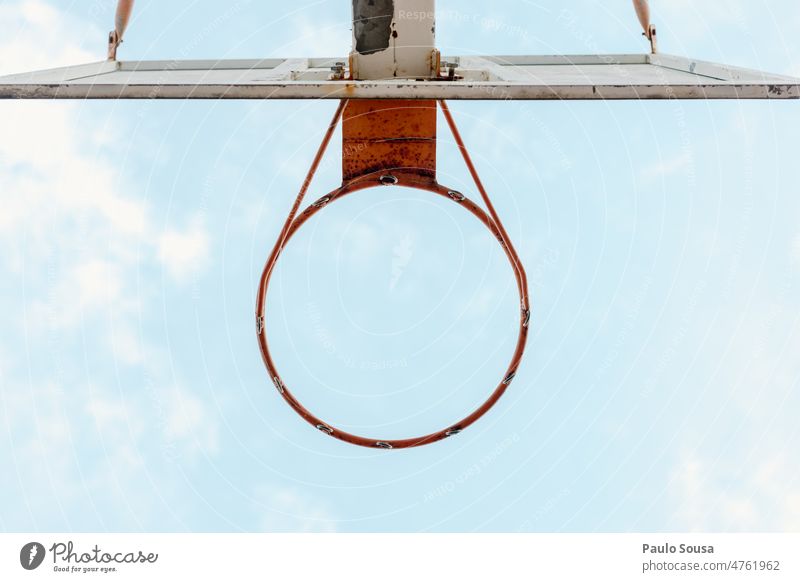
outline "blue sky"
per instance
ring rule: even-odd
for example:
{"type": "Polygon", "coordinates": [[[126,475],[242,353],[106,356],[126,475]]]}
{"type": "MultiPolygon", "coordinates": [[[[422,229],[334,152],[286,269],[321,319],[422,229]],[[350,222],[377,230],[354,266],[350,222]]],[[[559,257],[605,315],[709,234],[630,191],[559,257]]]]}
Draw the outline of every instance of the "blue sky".
{"type": "MultiPolygon", "coordinates": [[[[526,359],[507,397],[472,430],[432,447],[386,453],[353,448],[318,434],[293,414],[271,387],[254,341],[253,309],[258,276],[335,104],[328,102],[96,102],[3,102],[0,131],[0,279],[0,464],[0,530],[15,531],[800,531],[800,293],[800,206],[796,144],[800,112],[794,102],[452,103],[480,171],[528,269],[535,310],[526,359]]],[[[290,243],[275,279],[268,332],[285,379],[308,406],[332,422],[384,438],[414,435],[443,426],[482,400],[501,376],[513,346],[517,302],[510,270],[499,248],[471,217],[429,195],[387,188],[363,193],[329,207],[290,243]]],[[[140,0],[120,58],[216,58],[344,55],[349,47],[349,3],[325,0],[285,8],[277,3],[240,2],[225,8],[206,0],[180,6],[140,0]]],[[[438,45],[447,54],[629,53],[646,51],[630,2],[487,3],[439,1],[438,45]]],[[[788,32],[800,26],[800,5],[787,0],[653,1],[662,51],[800,76],[800,51],[788,32]]],[[[0,73],[101,60],[114,3],[0,1],[0,73]]],[[[442,126],[440,180],[473,195],[466,172],[442,126]]],[[[339,184],[336,142],[309,195],[321,195],[339,184]]]]}

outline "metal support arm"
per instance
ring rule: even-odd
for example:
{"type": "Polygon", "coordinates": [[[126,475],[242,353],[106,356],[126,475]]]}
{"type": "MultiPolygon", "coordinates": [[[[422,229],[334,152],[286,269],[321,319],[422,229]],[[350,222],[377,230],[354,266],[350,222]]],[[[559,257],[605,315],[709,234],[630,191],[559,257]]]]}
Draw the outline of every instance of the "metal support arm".
{"type": "Polygon", "coordinates": [[[119,0],[115,17],[115,29],[109,33],[108,46],[108,60],[115,61],[117,56],[117,50],[122,41],[129,22],[134,4],[134,0],[119,0]]]}
{"type": "Polygon", "coordinates": [[[652,24],[651,19],[651,15],[648,0],[633,0],[634,6],[639,20],[643,29],[643,35],[650,41],[652,54],[657,54],[658,50],[657,43],[657,33],[655,25],[652,24]]]}

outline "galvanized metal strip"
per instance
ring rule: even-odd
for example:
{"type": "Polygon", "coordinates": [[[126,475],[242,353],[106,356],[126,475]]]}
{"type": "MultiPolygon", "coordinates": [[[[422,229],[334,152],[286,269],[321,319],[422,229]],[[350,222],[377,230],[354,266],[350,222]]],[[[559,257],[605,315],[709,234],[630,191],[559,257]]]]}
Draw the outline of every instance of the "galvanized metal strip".
{"type": "Polygon", "coordinates": [[[732,82],[767,83],[776,83],[797,84],[798,80],[790,77],[746,68],[729,66],[721,64],[664,54],[648,55],[648,63],[656,66],[689,73],[700,76],[714,78],[732,82]]]}

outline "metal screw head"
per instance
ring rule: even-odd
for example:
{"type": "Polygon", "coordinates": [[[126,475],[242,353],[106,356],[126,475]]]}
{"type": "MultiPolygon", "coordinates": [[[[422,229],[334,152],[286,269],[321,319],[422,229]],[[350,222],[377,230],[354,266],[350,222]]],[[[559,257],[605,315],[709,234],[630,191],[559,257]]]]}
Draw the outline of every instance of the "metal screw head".
{"type": "Polygon", "coordinates": [[[456,62],[443,61],[440,66],[447,71],[447,77],[450,79],[454,79],[456,72],[457,67],[460,65],[456,62]]]}

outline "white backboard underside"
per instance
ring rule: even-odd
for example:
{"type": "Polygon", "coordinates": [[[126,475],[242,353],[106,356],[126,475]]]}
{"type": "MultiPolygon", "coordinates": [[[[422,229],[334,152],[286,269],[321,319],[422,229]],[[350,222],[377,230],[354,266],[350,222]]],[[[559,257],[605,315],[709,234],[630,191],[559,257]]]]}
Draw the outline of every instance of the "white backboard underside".
{"type": "Polygon", "coordinates": [[[554,56],[450,57],[442,60],[458,63],[455,80],[433,81],[411,80],[354,81],[330,80],[332,65],[347,59],[289,59],[190,61],[110,61],[23,74],[0,77],[0,98],[47,99],[378,99],[384,98],[470,100],[632,99],[800,99],[800,79],[666,55],[588,55],[584,56],[554,56]]]}

